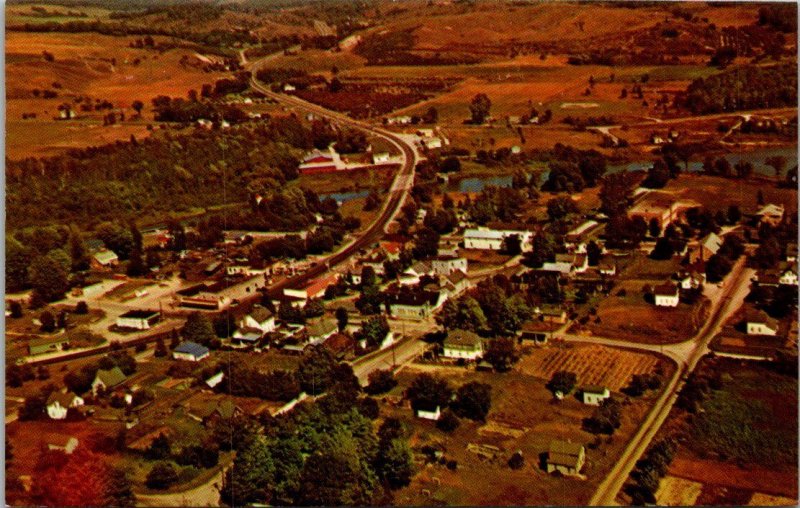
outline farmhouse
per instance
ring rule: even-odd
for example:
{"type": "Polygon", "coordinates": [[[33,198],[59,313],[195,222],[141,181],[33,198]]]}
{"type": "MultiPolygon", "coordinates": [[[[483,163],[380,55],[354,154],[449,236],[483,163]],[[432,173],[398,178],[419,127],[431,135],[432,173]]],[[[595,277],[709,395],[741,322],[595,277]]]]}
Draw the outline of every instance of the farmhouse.
{"type": "Polygon", "coordinates": [[[95,253],[90,260],[90,265],[93,270],[111,270],[119,265],[119,259],[116,253],[110,250],[105,250],[105,249],[95,253]]]}
{"type": "Polygon", "coordinates": [[[541,317],[542,321],[555,324],[565,324],[567,320],[567,311],[558,305],[543,305],[535,309],[535,313],[541,317]]]}
{"type": "Polygon", "coordinates": [[[705,276],[702,272],[688,271],[680,271],[675,274],[673,278],[677,283],[680,289],[685,290],[696,289],[702,286],[705,281],[705,276]]]}
{"type": "MultiPolygon", "coordinates": [[[[254,305],[252,311],[241,319],[238,324],[240,329],[253,329],[257,330],[263,334],[271,332],[275,330],[275,317],[271,311],[261,305],[254,305]]],[[[234,331],[234,336],[237,334],[234,331]]]]}
{"type": "Polygon", "coordinates": [[[669,281],[665,283],[654,287],[654,302],[656,306],[676,307],[679,302],[679,291],[678,286],[669,281]]]}
{"type": "Polygon", "coordinates": [[[308,281],[298,288],[294,289],[290,288],[285,288],[283,292],[284,296],[305,300],[318,298],[324,295],[325,291],[329,286],[337,283],[340,275],[336,273],[332,273],[322,277],[308,281]]]}
{"type": "Polygon", "coordinates": [[[472,286],[472,284],[465,272],[458,270],[446,275],[443,287],[447,291],[448,297],[455,297],[472,286]]]}
{"type": "Polygon", "coordinates": [[[418,418],[426,419],[435,421],[440,419],[441,413],[441,409],[438,405],[434,408],[420,408],[415,411],[418,418]]]}
{"type": "Polygon", "coordinates": [[[691,262],[706,261],[718,252],[722,245],[723,241],[719,236],[712,232],[699,241],[697,247],[693,249],[690,258],[691,262]]]}
{"type": "Polygon", "coordinates": [[[381,152],[377,153],[372,153],[372,164],[384,164],[390,162],[390,156],[388,152],[381,152]]]}
{"type": "Polygon", "coordinates": [[[593,232],[599,225],[599,223],[593,220],[587,220],[569,232],[565,236],[565,246],[569,249],[574,249],[585,243],[588,238],[589,234],[593,232]]]}
{"type": "Polygon", "coordinates": [[[58,420],[66,418],[69,409],[78,407],[84,405],[84,401],[82,398],[71,392],[53,392],[49,397],[46,404],[47,413],[50,418],[58,420]]]}
{"type": "Polygon", "coordinates": [[[347,169],[339,154],[330,146],[326,151],[314,150],[306,155],[298,168],[301,174],[311,174],[332,172],[347,169]]]}
{"type": "Polygon", "coordinates": [[[60,351],[69,346],[69,339],[65,337],[45,337],[41,338],[36,338],[29,341],[28,346],[30,356],[36,355],[60,351]]]}
{"type": "Polygon", "coordinates": [[[590,385],[583,388],[581,394],[583,404],[598,406],[604,400],[610,398],[610,392],[607,387],[590,385]]]}
{"type": "Polygon", "coordinates": [[[778,332],[778,321],[770,317],[764,311],[751,311],[746,314],[745,320],[746,324],[746,330],[748,335],[756,335],[775,336],[778,332]]]}
{"type": "Polygon", "coordinates": [[[464,247],[467,249],[490,250],[502,250],[505,246],[505,239],[515,234],[520,240],[520,244],[522,252],[528,252],[532,251],[532,241],[533,233],[529,231],[499,230],[495,230],[483,227],[473,229],[467,229],[464,233],[464,247]]]}
{"type": "Polygon", "coordinates": [[[483,355],[483,346],[481,338],[473,332],[466,330],[452,330],[444,340],[442,356],[446,358],[458,359],[475,360],[483,355]]]}
{"type": "Polygon", "coordinates": [[[579,475],[580,471],[584,464],[585,460],[585,450],[583,446],[579,444],[566,441],[554,440],[550,443],[546,464],[548,474],[557,471],[564,475],[573,476],[579,475]]]}
{"type": "Polygon", "coordinates": [[[200,361],[206,358],[210,355],[209,349],[197,343],[187,341],[182,343],[173,350],[173,358],[177,360],[182,360],[195,362],[200,361]]]}
{"type": "Polygon", "coordinates": [[[612,257],[607,257],[600,260],[598,264],[598,269],[600,274],[606,276],[612,276],[616,275],[617,269],[616,263],[612,257]]]}
{"type": "Polygon", "coordinates": [[[92,393],[96,396],[99,392],[108,390],[108,389],[113,388],[123,383],[126,379],[125,375],[117,365],[111,369],[107,370],[101,369],[97,371],[95,378],[92,383],[92,393]]]}
{"type": "Polygon", "coordinates": [[[160,312],[153,310],[131,310],[119,316],[116,321],[116,327],[123,328],[141,330],[145,330],[149,329],[160,320],[160,312]]]}

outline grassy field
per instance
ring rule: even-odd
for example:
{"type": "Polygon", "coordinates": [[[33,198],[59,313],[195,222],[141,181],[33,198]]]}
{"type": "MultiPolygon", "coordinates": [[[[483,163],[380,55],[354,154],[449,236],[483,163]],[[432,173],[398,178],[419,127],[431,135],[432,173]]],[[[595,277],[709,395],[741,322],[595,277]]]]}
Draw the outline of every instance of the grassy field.
{"type": "Polygon", "coordinates": [[[194,61],[194,52],[182,48],[163,53],[127,47],[134,38],[106,36],[95,34],[32,33],[10,32],[6,34],[7,118],[7,155],[13,159],[31,156],[51,155],[68,149],[129,139],[132,134],[141,139],[149,134],[146,127],[151,121],[150,101],[157,95],[185,97],[190,88],[199,90],[203,83],[212,83],[226,73],[205,73],[198,67],[180,64],[182,58],[194,61]],[[79,96],[110,101],[115,107],[126,110],[126,121],[107,127],[102,126],[102,117],[107,111],[78,112],[78,118],[68,121],[57,121],[58,106],[79,96]],[[34,97],[33,89],[57,91],[58,97],[48,99],[34,97]],[[141,119],[135,119],[131,104],[135,99],[145,103],[141,119]],[[55,59],[49,63],[42,56],[43,50],[51,53],[55,59]],[[22,120],[22,113],[35,113],[37,118],[22,120]]]}
{"type": "Polygon", "coordinates": [[[759,362],[748,362],[722,358],[704,360],[699,366],[700,372],[713,368],[721,373],[722,389],[712,391],[710,396],[702,405],[702,411],[690,418],[676,408],[661,432],[665,434],[678,433],[681,445],[669,469],[668,476],[702,484],[702,490],[692,505],[749,504],[758,505],[793,504],[797,502],[797,379],[776,372],[759,362]]]}
{"type": "Polygon", "coordinates": [[[624,406],[622,426],[610,440],[598,439],[581,429],[581,420],[592,413],[592,409],[571,396],[556,404],[544,385],[546,380],[518,371],[508,374],[480,373],[470,369],[453,367],[447,368],[415,365],[399,373],[400,386],[392,392],[401,394],[421,369],[442,375],[455,387],[472,380],[492,385],[492,408],[484,424],[463,419],[460,426],[451,436],[440,431],[430,422],[414,418],[410,409],[383,404],[382,414],[400,417],[412,430],[411,444],[416,451],[426,444],[443,448],[446,459],[457,461],[457,468],[453,471],[441,465],[422,467],[410,485],[396,493],[395,503],[421,505],[445,504],[452,505],[485,505],[580,504],[588,502],[597,484],[612,465],[649,406],[650,399],[637,399],[624,406]],[[567,439],[587,445],[587,461],[582,472],[587,476],[586,480],[548,475],[540,466],[540,454],[546,451],[552,439],[567,439]],[[493,446],[499,450],[495,458],[483,458],[468,449],[468,445],[493,446]],[[519,449],[525,457],[525,465],[519,470],[511,470],[506,462],[511,454],[519,449]]]}

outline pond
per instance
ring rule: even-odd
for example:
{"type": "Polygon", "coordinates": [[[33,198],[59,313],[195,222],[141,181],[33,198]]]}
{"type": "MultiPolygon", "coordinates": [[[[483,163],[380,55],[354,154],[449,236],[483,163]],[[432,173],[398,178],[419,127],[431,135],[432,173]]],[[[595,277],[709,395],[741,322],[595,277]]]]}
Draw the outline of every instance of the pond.
{"type": "MultiPolygon", "coordinates": [[[[731,153],[724,155],[732,166],[742,160],[750,161],[753,165],[755,173],[768,176],[774,176],[774,169],[764,163],[768,157],[783,156],[787,161],[784,172],[798,164],[798,153],[796,148],[792,147],[784,148],[768,148],[747,152],[731,153]]],[[[450,186],[453,190],[457,189],[460,192],[479,192],[488,186],[507,187],[512,187],[512,176],[489,176],[485,177],[471,177],[462,179],[450,186]]],[[[622,171],[647,171],[652,165],[652,161],[646,160],[608,166],[608,173],[614,173],[622,171]]],[[[703,160],[694,160],[689,162],[688,171],[702,172],[703,160]]],[[[549,178],[549,171],[545,169],[538,173],[538,182],[540,186],[549,178]]]]}
{"type": "Polygon", "coordinates": [[[343,203],[352,200],[365,197],[369,195],[370,191],[368,190],[361,190],[363,191],[340,192],[336,193],[332,193],[320,194],[319,197],[320,200],[324,200],[330,197],[340,203],[343,203]]]}

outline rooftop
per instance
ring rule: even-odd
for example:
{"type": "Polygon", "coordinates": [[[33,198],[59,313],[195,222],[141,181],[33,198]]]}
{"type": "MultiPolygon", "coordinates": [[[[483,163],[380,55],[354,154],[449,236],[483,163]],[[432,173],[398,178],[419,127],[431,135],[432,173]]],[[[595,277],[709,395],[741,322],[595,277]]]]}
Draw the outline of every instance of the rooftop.
{"type": "Polygon", "coordinates": [[[182,343],[174,349],[174,352],[189,354],[196,357],[202,356],[209,353],[209,349],[199,344],[189,341],[187,341],[182,343]]]}
{"type": "Polygon", "coordinates": [[[159,311],[153,310],[131,310],[119,316],[121,318],[145,319],[149,319],[160,315],[159,311]]]}
{"type": "Polygon", "coordinates": [[[448,334],[444,341],[444,345],[452,347],[453,346],[468,347],[474,348],[478,346],[482,343],[482,339],[478,335],[471,331],[458,329],[450,332],[448,334]]]}

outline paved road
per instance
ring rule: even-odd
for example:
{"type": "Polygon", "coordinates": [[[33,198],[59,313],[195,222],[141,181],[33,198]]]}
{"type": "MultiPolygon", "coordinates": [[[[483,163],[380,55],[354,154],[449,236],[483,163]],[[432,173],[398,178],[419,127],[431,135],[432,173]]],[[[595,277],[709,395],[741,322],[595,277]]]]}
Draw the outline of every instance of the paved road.
{"type": "MultiPolygon", "coordinates": [[[[747,292],[752,271],[745,268],[745,257],[742,257],[735,265],[731,273],[725,280],[725,285],[718,299],[714,303],[709,317],[705,324],[695,337],[688,341],[667,346],[668,356],[679,359],[678,368],[637,432],[631,440],[618,461],[600,485],[588,504],[594,506],[600,505],[609,506],[617,505],[616,497],[635,465],[663,424],[675,403],[686,376],[693,371],[699,361],[708,351],[708,344],[721,328],[725,321],[741,304],[747,292]]],[[[652,350],[652,345],[628,344],[624,347],[652,350]]],[[[607,339],[586,337],[583,341],[590,342],[607,339]]]]}

